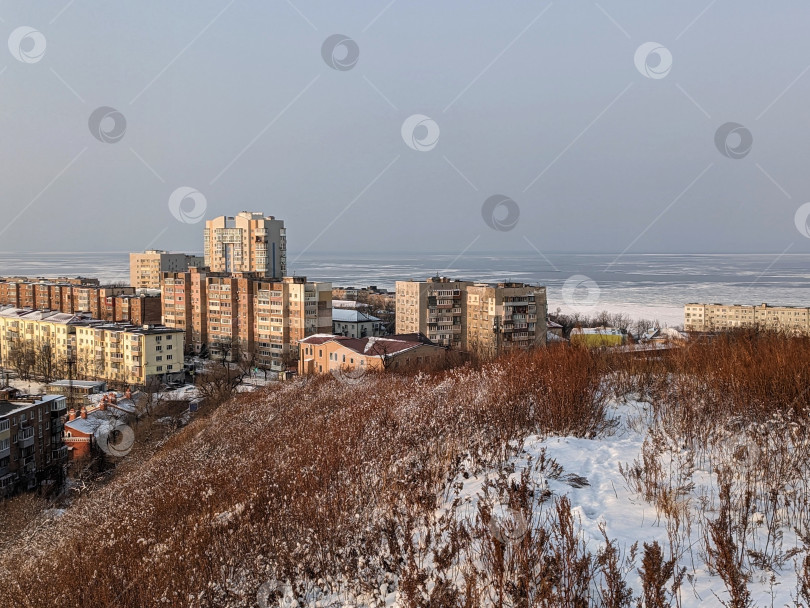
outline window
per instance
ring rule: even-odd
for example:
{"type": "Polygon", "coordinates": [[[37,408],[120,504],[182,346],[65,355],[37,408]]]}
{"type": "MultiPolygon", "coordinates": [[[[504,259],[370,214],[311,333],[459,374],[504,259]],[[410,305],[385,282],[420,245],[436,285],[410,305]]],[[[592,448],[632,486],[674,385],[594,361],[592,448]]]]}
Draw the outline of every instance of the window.
{"type": "Polygon", "coordinates": [[[163,370],[163,366],[157,366],[156,370],[159,372],[162,372],[163,370]]]}
{"type": "Polygon", "coordinates": [[[160,355],[156,356],[156,361],[162,361],[162,356],[158,356],[160,355]]]}

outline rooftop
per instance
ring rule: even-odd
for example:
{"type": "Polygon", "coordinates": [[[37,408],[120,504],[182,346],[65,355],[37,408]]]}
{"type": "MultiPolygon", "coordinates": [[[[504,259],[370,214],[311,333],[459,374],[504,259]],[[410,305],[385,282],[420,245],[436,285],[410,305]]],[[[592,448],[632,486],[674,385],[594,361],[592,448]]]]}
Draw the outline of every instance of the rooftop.
{"type": "Polygon", "coordinates": [[[379,318],[362,312],[358,310],[345,308],[336,308],[332,307],[332,320],[334,321],[348,323],[371,322],[381,321],[379,318]]]}
{"type": "Polygon", "coordinates": [[[435,345],[423,335],[416,333],[401,334],[384,337],[351,338],[329,334],[317,334],[299,341],[303,344],[322,344],[333,341],[338,343],[342,346],[360,354],[371,356],[380,356],[397,354],[423,345],[430,345],[442,348],[435,345]]]}

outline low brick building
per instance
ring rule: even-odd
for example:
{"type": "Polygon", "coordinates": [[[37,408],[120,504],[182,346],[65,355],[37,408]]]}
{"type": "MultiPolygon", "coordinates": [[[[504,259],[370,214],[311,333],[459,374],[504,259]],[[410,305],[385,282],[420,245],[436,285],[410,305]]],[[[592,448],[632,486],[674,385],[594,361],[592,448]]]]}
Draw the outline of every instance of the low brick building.
{"type": "Polygon", "coordinates": [[[446,349],[436,345],[420,334],[406,334],[381,337],[353,338],[328,334],[322,334],[309,337],[299,341],[300,347],[299,374],[303,375],[332,373],[378,371],[389,369],[401,370],[415,368],[436,368],[444,363],[446,356],[446,349]]]}

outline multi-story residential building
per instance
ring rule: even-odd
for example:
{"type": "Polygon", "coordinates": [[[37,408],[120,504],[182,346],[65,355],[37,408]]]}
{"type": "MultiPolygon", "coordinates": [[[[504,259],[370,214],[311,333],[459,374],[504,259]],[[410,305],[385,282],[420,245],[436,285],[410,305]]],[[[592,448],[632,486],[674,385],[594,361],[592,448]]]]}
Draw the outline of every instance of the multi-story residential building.
{"type": "Polygon", "coordinates": [[[103,318],[102,320],[114,320],[115,322],[128,323],[135,325],[156,325],[161,323],[162,311],[161,296],[148,294],[137,294],[133,295],[121,295],[115,296],[113,309],[114,319],[103,318]]]}
{"type": "Polygon", "coordinates": [[[154,381],[182,380],[184,376],[184,331],[160,325],[137,325],[85,323],[75,325],[76,363],[77,374],[81,377],[100,378],[116,384],[145,386],[154,381]]]}
{"type": "Polygon", "coordinates": [[[161,250],[148,250],[143,253],[130,253],[130,284],[137,288],[160,289],[161,273],[166,272],[184,272],[191,268],[201,267],[205,264],[203,256],[188,255],[184,253],[171,253],[161,250]]]}
{"type": "Polygon", "coordinates": [[[461,350],[474,350],[483,354],[495,354],[512,348],[546,344],[546,287],[515,283],[490,284],[456,280],[436,276],[423,282],[399,280],[396,284],[396,333],[422,333],[435,343],[461,350]]]}
{"type": "Polygon", "coordinates": [[[286,277],[280,280],[269,280],[254,273],[226,273],[210,272],[206,269],[194,269],[185,273],[163,273],[163,320],[166,325],[184,331],[192,352],[255,358],[257,365],[274,370],[284,369],[286,362],[297,358],[298,340],[310,335],[331,332],[331,283],[307,282],[306,277],[286,277]]]}
{"type": "Polygon", "coordinates": [[[62,468],[67,458],[67,449],[63,443],[62,435],[67,405],[65,396],[56,395],[36,396],[17,396],[18,391],[1,390],[0,395],[0,496],[5,496],[17,489],[33,489],[39,482],[60,477],[62,468]]]}
{"type": "Polygon", "coordinates": [[[320,334],[308,337],[300,341],[301,351],[298,367],[300,375],[332,373],[337,374],[345,373],[352,377],[356,377],[364,372],[379,371],[386,369],[428,368],[442,366],[446,357],[446,349],[431,343],[421,334],[394,335],[386,337],[350,338],[351,337],[320,334]]]}
{"type": "Polygon", "coordinates": [[[521,283],[507,283],[489,284],[477,283],[466,287],[466,329],[465,336],[466,348],[487,355],[493,355],[512,348],[525,347],[545,344],[547,337],[547,326],[546,319],[547,307],[545,287],[532,286],[521,283]]]}
{"type": "Polygon", "coordinates": [[[75,345],[75,325],[86,320],[88,316],[50,311],[33,310],[10,307],[0,307],[0,365],[7,367],[17,367],[16,363],[18,357],[47,357],[50,369],[56,371],[62,368],[75,345]]]}
{"type": "Polygon", "coordinates": [[[56,311],[72,314],[85,312],[94,318],[107,321],[128,320],[138,323],[158,323],[160,319],[160,297],[158,293],[136,294],[135,288],[128,286],[103,286],[82,280],[82,282],[60,283],[43,280],[38,282],[0,282],[0,306],[6,305],[21,308],[56,311]],[[137,296],[152,299],[138,303],[133,314],[125,298],[137,296]]]}
{"type": "Polygon", "coordinates": [[[396,334],[420,333],[426,336],[434,343],[457,349],[466,349],[465,331],[467,298],[465,289],[473,283],[436,276],[429,278],[424,282],[414,281],[396,281],[396,334]]]}
{"type": "Polygon", "coordinates": [[[159,325],[134,325],[104,322],[82,315],[5,307],[0,310],[0,365],[15,367],[16,356],[25,356],[41,361],[47,356],[52,372],[65,371],[69,359],[78,378],[101,379],[122,384],[145,385],[154,379],[163,380],[183,379],[184,331],[159,325]]]}
{"type": "Polygon", "coordinates": [[[804,334],[810,334],[810,307],[788,307],[770,306],[764,303],[759,305],[737,305],[688,303],[684,307],[684,330],[689,331],[719,331],[745,327],[781,330],[804,334]]]}
{"type": "Polygon", "coordinates": [[[213,272],[255,272],[269,278],[280,279],[286,275],[286,233],[283,221],[261,213],[243,211],[233,217],[221,216],[206,222],[204,234],[204,253],[205,265],[213,272]]]}

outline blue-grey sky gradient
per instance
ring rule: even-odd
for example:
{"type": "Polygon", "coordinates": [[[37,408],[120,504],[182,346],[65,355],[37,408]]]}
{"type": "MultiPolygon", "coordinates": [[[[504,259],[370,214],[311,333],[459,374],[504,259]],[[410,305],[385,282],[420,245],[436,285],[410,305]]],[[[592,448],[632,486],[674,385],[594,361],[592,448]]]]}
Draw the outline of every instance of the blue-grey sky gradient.
{"type": "Polygon", "coordinates": [[[770,4],[749,0],[490,2],[333,2],[222,0],[111,2],[37,0],[0,6],[0,29],[6,38],[19,26],[32,26],[47,38],[47,52],[38,63],[20,63],[4,45],[0,54],[0,178],[2,182],[0,251],[78,251],[139,250],[149,247],[201,251],[202,223],[185,224],[174,219],[166,202],[177,187],[190,186],[205,194],[206,218],[248,210],[261,210],[286,220],[290,251],[442,251],[446,252],[520,250],[599,252],[809,252],[810,242],[794,226],[795,209],[810,199],[810,171],[806,168],[810,125],[810,4],[796,0],[770,4]],[[425,153],[406,147],[399,131],[404,120],[415,113],[431,117],[441,130],[437,146],[425,153]],[[714,145],[715,130],[729,120],[744,125],[754,135],[751,153],[737,160],[724,157],[714,145]],[[355,68],[345,71],[330,69],[321,57],[322,41],[336,32],[356,40],[361,54],[355,68]],[[673,66],[665,79],[646,79],[633,64],[635,49],[652,40],[671,51],[673,66]],[[126,116],[126,133],[118,143],[102,143],[91,135],[87,120],[98,106],[111,106],[126,116]],[[520,220],[512,230],[492,230],[481,217],[482,203],[496,193],[510,197],[520,206],[520,220]]]}

